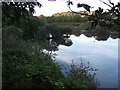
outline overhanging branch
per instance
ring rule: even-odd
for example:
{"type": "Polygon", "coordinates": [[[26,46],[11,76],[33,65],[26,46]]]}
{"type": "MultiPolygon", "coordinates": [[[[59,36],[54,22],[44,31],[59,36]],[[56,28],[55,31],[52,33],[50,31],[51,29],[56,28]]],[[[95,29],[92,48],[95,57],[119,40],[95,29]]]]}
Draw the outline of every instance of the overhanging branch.
{"type": "Polygon", "coordinates": [[[112,8],[112,6],[101,0],[100,0],[101,2],[112,8]]]}
{"type": "Polygon", "coordinates": [[[114,6],[114,3],[112,2],[110,1],[112,0],[108,0],[110,4],[114,6]]]}
{"type": "Polygon", "coordinates": [[[69,8],[72,13],[83,15],[88,16],[93,16],[93,14],[91,15],[84,13],[76,12],[71,9],[70,5],[68,5],[69,8]]]}

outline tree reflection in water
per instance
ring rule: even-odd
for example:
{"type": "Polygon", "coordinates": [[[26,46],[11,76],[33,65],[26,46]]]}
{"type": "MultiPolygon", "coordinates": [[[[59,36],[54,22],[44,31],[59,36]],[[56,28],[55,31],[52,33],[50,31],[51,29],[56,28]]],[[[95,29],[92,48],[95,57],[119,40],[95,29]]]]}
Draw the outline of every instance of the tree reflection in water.
{"type": "Polygon", "coordinates": [[[73,44],[72,40],[68,38],[65,38],[61,36],[62,37],[57,38],[44,40],[40,43],[42,47],[42,49],[46,49],[48,51],[57,51],[58,49],[58,47],[59,45],[70,46],[73,44]]]}
{"type": "MultiPolygon", "coordinates": [[[[91,30],[73,30],[71,31],[67,30],[70,32],[65,32],[63,33],[58,35],[56,34],[57,37],[49,38],[40,40],[40,44],[42,49],[46,49],[48,51],[58,51],[58,47],[59,45],[63,45],[69,47],[73,44],[72,40],[70,38],[71,35],[74,35],[78,37],[82,34],[83,34],[87,37],[89,38],[93,37],[98,41],[105,41],[109,38],[112,37],[110,38],[115,39],[120,38],[119,34],[118,30],[119,31],[120,26],[119,25],[116,29],[116,27],[110,28],[105,27],[103,28],[99,28],[101,27],[91,30]]],[[[50,36],[55,36],[53,33],[49,32],[50,33],[45,33],[47,34],[43,36],[46,36],[50,34],[52,35],[50,36]]]]}

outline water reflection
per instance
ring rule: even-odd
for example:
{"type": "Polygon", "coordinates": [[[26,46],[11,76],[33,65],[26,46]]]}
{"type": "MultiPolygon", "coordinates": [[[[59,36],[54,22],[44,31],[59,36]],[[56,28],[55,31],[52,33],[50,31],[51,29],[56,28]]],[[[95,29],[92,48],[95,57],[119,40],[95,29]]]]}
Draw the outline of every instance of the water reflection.
{"type": "MultiPolygon", "coordinates": [[[[58,46],[61,45],[68,46],[68,47],[72,45],[73,43],[72,39],[70,37],[71,35],[75,35],[76,37],[80,37],[82,34],[89,38],[92,38],[92,36],[95,40],[100,41],[106,41],[111,37],[112,39],[116,39],[120,38],[119,34],[117,29],[113,29],[115,30],[108,28],[96,28],[98,29],[90,30],[75,30],[69,31],[69,30],[64,32],[64,33],[62,32],[61,34],[57,35],[54,35],[52,30],[52,32],[48,31],[50,32],[45,34],[47,35],[43,35],[47,37],[43,37],[43,38],[40,43],[41,43],[43,49],[45,49],[49,51],[56,51],[58,50],[58,46]]],[[[55,33],[57,34],[59,32],[55,33]]]]}
{"type": "Polygon", "coordinates": [[[71,60],[74,60],[79,63],[81,60],[82,59],[85,63],[90,62],[92,66],[93,67],[98,69],[97,74],[97,79],[100,80],[101,85],[99,86],[102,88],[117,88],[118,86],[118,41],[117,39],[115,40],[110,37],[109,37],[107,41],[97,41],[94,37],[88,38],[83,34],[78,37],[74,36],[76,35],[71,35],[70,39],[73,41],[73,45],[69,47],[68,47],[61,45],[58,48],[60,49],[54,53],[58,54],[57,55],[56,57],[60,63],[60,59],[62,62],[69,63],[67,64],[71,63],[71,60]]]}
{"type": "Polygon", "coordinates": [[[47,50],[48,51],[52,51],[57,54],[56,59],[59,62],[67,66],[71,63],[72,60],[75,60],[78,64],[81,60],[81,59],[85,62],[90,62],[93,68],[97,68],[98,69],[97,74],[97,79],[100,80],[100,88],[117,88],[118,86],[118,40],[120,37],[118,33],[118,30],[112,30],[105,28],[107,29],[103,29],[85,30],[72,30],[72,33],[68,35],[70,35],[70,37],[62,37],[65,35],[62,35],[58,38],[49,39],[47,40],[43,40],[40,45],[42,46],[42,48],[47,50]]]}
{"type": "Polygon", "coordinates": [[[46,49],[48,51],[57,51],[58,50],[58,46],[61,45],[68,46],[68,47],[72,45],[73,44],[72,40],[68,37],[68,38],[62,36],[58,38],[56,38],[50,39],[52,38],[48,39],[44,39],[39,42],[41,46],[42,49],[46,49]]]}
{"type": "Polygon", "coordinates": [[[106,41],[110,36],[113,40],[114,39],[120,38],[119,35],[118,30],[114,30],[104,29],[97,29],[93,30],[88,31],[87,29],[85,33],[85,31],[82,33],[80,34],[83,34],[88,37],[94,37],[96,40],[101,41],[106,41]]]}

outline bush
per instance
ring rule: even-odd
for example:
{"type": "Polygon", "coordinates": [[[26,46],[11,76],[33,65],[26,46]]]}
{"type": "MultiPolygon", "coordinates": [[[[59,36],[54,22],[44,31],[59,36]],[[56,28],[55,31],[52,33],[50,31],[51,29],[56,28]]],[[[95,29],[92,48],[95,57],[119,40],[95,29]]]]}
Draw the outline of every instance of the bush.
{"type": "Polygon", "coordinates": [[[12,27],[11,29],[5,29],[4,27],[3,34],[3,69],[2,73],[3,79],[3,89],[7,88],[11,89],[16,88],[42,88],[46,89],[47,88],[55,90],[61,89],[78,88],[96,88],[96,83],[94,83],[94,78],[91,77],[94,75],[89,76],[88,72],[90,71],[89,68],[90,70],[89,66],[88,68],[82,64],[79,67],[73,64],[73,66],[72,64],[70,70],[67,74],[67,76],[64,76],[61,71],[61,65],[53,61],[52,56],[52,54],[46,53],[43,52],[38,44],[34,42],[31,42],[31,40],[24,41],[21,36],[21,32],[18,31],[21,29],[16,29],[12,27]],[[80,73],[80,72],[84,72],[85,73],[80,73]],[[20,33],[20,37],[19,35],[20,33]]]}
{"type": "Polygon", "coordinates": [[[19,49],[14,50],[10,49],[12,50],[5,50],[3,53],[3,88],[44,88],[48,87],[52,88],[57,87],[57,88],[62,86],[59,86],[60,82],[60,78],[63,78],[63,76],[60,70],[60,66],[56,63],[52,61],[51,57],[49,55],[40,53],[41,54],[35,55],[37,54],[31,55],[24,51],[19,49]]]}
{"type": "Polygon", "coordinates": [[[95,69],[91,68],[88,66],[86,66],[81,63],[81,65],[77,65],[73,62],[71,66],[69,71],[68,71],[66,76],[64,76],[61,72],[61,66],[57,63],[52,60],[49,54],[45,54],[41,52],[41,53],[37,55],[37,54],[31,56],[31,55],[26,52],[22,50],[9,50],[3,53],[3,89],[6,88],[12,88],[10,89],[17,88],[40,88],[51,89],[55,90],[62,89],[79,88],[89,88],[93,89],[97,87],[98,83],[94,80],[95,73],[91,74],[90,75],[90,71],[96,71],[95,69]]]}
{"type": "Polygon", "coordinates": [[[74,61],[72,61],[72,63],[70,67],[68,72],[66,72],[67,77],[66,78],[67,82],[66,83],[68,84],[68,88],[70,84],[71,86],[72,84],[72,88],[88,88],[93,89],[97,88],[98,85],[99,87],[99,83],[96,79],[95,81],[95,77],[96,73],[95,72],[97,69],[90,68],[89,62],[88,61],[88,65],[83,64],[82,62],[79,64],[74,63],[74,61]]]}

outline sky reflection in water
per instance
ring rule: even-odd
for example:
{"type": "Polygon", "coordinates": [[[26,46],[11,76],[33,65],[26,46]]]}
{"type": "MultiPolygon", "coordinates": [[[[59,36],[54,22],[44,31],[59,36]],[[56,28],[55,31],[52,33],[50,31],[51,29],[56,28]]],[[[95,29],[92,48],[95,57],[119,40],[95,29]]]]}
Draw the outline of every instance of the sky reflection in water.
{"type": "Polygon", "coordinates": [[[99,86],[102,88],[118,88],[118,39],[114,39],[110,38],[106,41],[98,41],[93,37],[89,38],[83,35],[83,34],[78,37],[71,35],[70,39],[72,40],[73,44],[69,47],[63,45],[59,45],[58,49],[60,49],[54,53],[56,53],[57,54],[56,59],[60,62],[64,62],[68,64],[71,63],[72,60],[74,60],[79,63],[81,60],[86,63],[90,61],[91,67],[98,69],[96,77],[100,82],[101,85],[99,86]]]}

